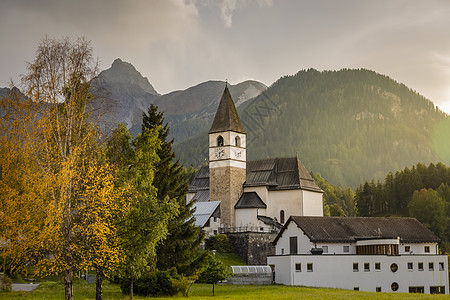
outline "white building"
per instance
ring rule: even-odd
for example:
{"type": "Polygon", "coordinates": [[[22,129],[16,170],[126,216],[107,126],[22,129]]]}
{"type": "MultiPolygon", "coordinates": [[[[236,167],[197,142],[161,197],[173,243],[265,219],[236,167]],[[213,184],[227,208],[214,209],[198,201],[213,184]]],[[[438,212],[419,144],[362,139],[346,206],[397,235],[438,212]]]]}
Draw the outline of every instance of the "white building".
{"type": "Polygon", "coordinates": [[[354,290],[369,291],[414,293],[449,293],[448,260],[447,255],[439,255],[438,244],[439,238],[414,218],[380,218],[346,217],[316,217],[294,216],[288,220],[274,241],[276,248],[276,255],[268,256],[268,264],[274,268],[275,274],[275,282],[279,284],[337,288],[354,290]]]}
{"type": "Polygon", "coordinates": [[[226,86],[209,133],[209,165],[201,167],[190,185],[187,201],[196,201],[197,211],[206,211],[207,202],[220,201],[220,222],[219,230],[207,226],[218,220],[216,216],[210,215],[210,223],[205,222],[204,229],[208,236],[219,232],[277,232],[291,215],[312,216],[323,216],[323,191],[319,188],[298,157],[274,158],[252,161],[246,161],[246,133],[243,127],[228,89],[226,86]]]}

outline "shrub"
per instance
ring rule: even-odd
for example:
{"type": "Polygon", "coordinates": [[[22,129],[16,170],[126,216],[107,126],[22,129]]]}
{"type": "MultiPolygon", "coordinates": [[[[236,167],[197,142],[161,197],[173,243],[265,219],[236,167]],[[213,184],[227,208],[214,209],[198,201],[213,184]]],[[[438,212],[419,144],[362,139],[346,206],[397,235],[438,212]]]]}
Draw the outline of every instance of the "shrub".
{"type": "Polygon", "coordinates": [[[211,236],[210,238],[205,241],[205,248],[208,250],[216,250],[217,252],[224,253],[229,253],[234,252],[234,248],[227,235],[223,234],[220,234],[215,236],[211,236]]]}
{"type": "Polygon", "coordinates": [[[12,290],[12,284],[13,282],[11,278],[5,275],[2,275],[5,277],[0,276],[0,280],[4,279],[3,280],[3,282],[0,282],[0,292],[7,292],[12,290]]]}
{"type": "MultiPolygon", "coordinates": [[[[135,295],[159,297],[164,296],[174,296],[177,292],[177,288],[172,282],[171,272],[167,271],[157,271],[157,272],[143,277],[139,279],[134,281],[134,286],[133,291],[135,295]]],[[[129,292],[130,282],[129,280],[123,280],[120,286],[123,294],[127,294],[129,292]]]]}

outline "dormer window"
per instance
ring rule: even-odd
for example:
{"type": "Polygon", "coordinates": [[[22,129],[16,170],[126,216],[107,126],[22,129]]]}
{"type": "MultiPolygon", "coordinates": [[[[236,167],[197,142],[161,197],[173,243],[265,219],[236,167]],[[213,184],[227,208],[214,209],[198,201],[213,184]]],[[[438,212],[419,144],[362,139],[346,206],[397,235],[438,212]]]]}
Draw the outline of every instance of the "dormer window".
{"type": "Polygon", "coordinates": [[[224,144],[224,140],[222,136],[219,136],[217,139],[217,146],[223,146],[224,144]]]}
{"type": "Polygon", "coordinates": [[[240,137],[238,136],[236,136],[235,139],[235,146],[240,147],[241,145],[240,137]]]}

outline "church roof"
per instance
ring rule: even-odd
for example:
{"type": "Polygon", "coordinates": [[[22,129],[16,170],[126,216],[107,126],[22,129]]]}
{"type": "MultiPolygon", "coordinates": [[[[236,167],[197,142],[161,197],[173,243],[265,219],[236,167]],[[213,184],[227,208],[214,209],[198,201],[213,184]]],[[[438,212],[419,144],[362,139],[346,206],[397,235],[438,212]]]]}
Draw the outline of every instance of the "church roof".
{"type": "Polygon", "coordinates": [[[398,218],[376,217],[319,217],[297,216],[291,216],[286,223],[274,241],[274,245],[282,235],[290,222],[295,222],[297,226],[307,235],[311,242],[324,242],[339,243],[348,242],[352,243],[359,240],[370,239],[395,239],[399,237],[401,242],[417,243],[426,242],[439,242],[440,240],[436,235],[422,225],[419,221],[414,218],[398,218]]]}
{"type": "Polygon", "coordinates": [[[228,131],[232,131],[240,133],[246,133],[243,127],[238,114],[232,98],[227,86],[226,86],[221,99],[213,122],[209,133],[214,133],[228,131]]]}
{"type": "Polygon", "coordinates": [[[199,168],[194,178],[191,182],[189,187],[189,191],[192,192],[196,192],[204,190],[208,190],[209,192],[209,167],[208,165],[204,165],[199,168]]]}
{"type": "Polygon", "coordinates": [[[234,207],[236,208],[234,209],[247,208],[267,208],[267,206],[258,195],[256,192],[244,192],[234,207]]]}
{"type": "MultiPolygon", "coordinates": [[[[246,164],[246,180],[243,187],[264,186],[268,186],[270,190],[282,190],[301,189],[319,192],[323,192],[318,186],[298,157],[290,157],[286,158],[276,158],[248,161],[246,164]]],[[[209,166],[202,166],[199,170],[190,184],[190,192],[197,192],[201,190],[209,190],[209,166]]]]}
{"type": "Polygon", "coordinates": [[[272,190],[278,190],[301,189],[323,192],[317,185],[314,180],[298,157],[290,157],[286,158],[276,158],[251,161],[247,162],[247,174],[244,186],[268,186],[272,190]]]}

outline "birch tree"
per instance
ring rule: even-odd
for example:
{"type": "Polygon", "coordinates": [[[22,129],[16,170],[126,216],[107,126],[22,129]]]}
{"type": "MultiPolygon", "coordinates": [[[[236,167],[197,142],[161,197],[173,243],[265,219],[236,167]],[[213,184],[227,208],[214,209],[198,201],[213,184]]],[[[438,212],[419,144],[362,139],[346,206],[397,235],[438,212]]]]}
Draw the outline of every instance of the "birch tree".
{"type": "MultiPolygon", "coordinates": [[[[25,272],[29,266],[34,266],[38,275],[63,274],[66,299],[73,299],[73,280],[75,271],[95,267],[100,278],[119,265],[123,253],[118,245],[117,229],[113,219],[125,213],[128,205],[120,202],[121,191],[115,188],[111,168],[101,157],[99,142],[99,133],[89,118],[86,108],[91,99],[90,82],[97,72],[97,66],[89,41],[81,38],[72,43],[68,38],[57,40],[44,38],[38,47],[35,60],[27,65],[27,73],[22,79],[28,101],[14,96],[2,100],[3,114],[0,125],[1,132],[0,137],[1,172],[0,176],[1,194],[0,213],[1,255],[11,257],[13,269],[25,272]]],[[[101,298],[101,291],[96,298],[101,298]]]]}

